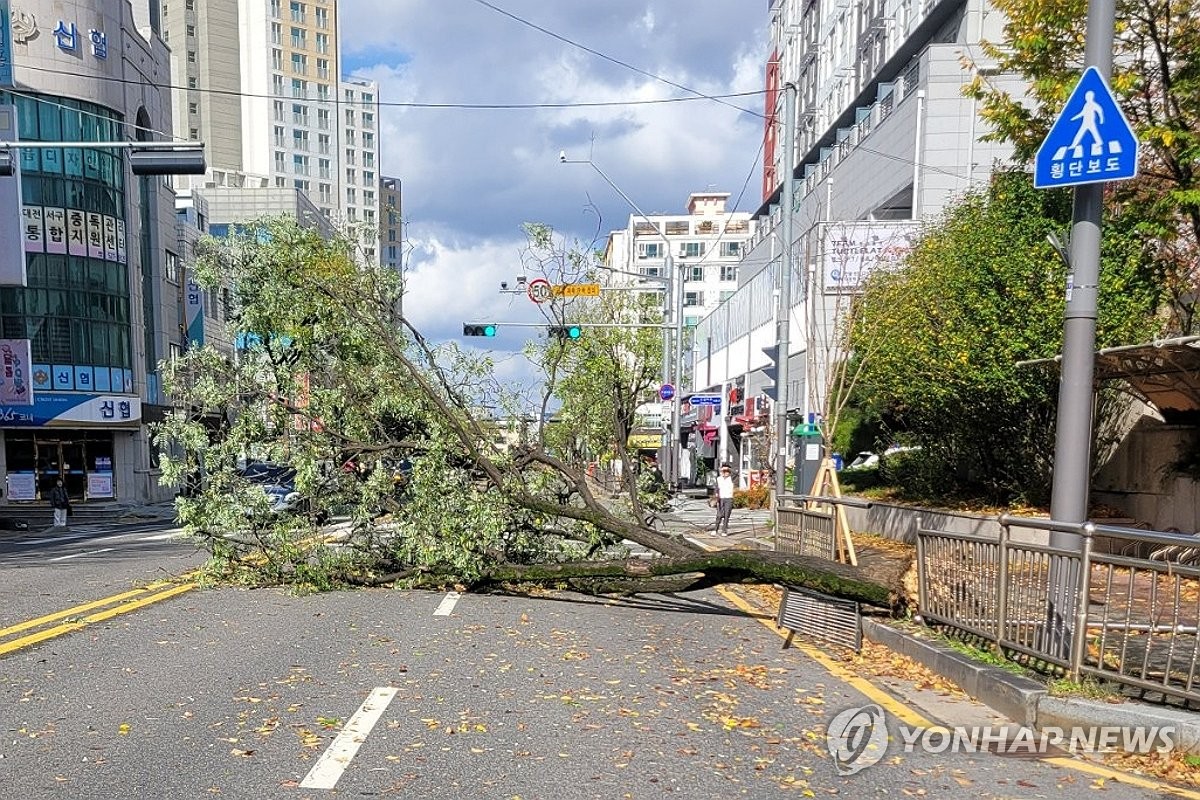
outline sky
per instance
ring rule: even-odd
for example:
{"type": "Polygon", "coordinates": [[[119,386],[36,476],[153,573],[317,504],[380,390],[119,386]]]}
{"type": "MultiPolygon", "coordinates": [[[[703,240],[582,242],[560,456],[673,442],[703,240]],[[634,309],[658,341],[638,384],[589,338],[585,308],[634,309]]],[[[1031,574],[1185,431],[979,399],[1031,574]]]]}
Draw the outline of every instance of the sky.
{"type": "MultiPolygon", "coordinates": [[[[401,179],[408,241],[406,315],[433,340],[460,339],[464,322],[541,320],[526,296],[499,293],[501,280],[514,287],[525,243],[523,222],[546,223],[571,242],[602,247],[608,231],[624,228],[633,209],[589,164],[560,164],[560,151],[570,160],[591,161],[645,213],[683,213],[690,192],[713,190],[731,193],[730,210],[754,211],[761,203],[764,72],[769,42],[768,3],[732,0],[340,0],[339,11],[344,74],[378,81],[382,105],[380,139],[382,174],[401,179]],[[503,105],[555,104],[555,108],[425,108],[390,104],[503,105]],[[669,83],[706,95],[749,94],[725,99],[633,104],[696,95],[669,83]]],[[[530,376],[523,358],[513,357],[536,330],[502,327],[496,339],[462,341],[497,351],[497,376],[524,382],[530,376]]]]}

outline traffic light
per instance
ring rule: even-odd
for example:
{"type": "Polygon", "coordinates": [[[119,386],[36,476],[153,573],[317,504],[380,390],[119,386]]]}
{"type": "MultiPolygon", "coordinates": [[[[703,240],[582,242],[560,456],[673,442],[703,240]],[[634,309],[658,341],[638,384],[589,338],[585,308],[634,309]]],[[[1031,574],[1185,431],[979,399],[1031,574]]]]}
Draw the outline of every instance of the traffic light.
{"type": "Polygon", "coordinates": [[[463,325],[463,337],[492,337],[496,336],[497,330],[497,326],[493,324],[472,323],[463,325]]]}
{"type": "Polygon", "coordinates": [[[582,327],[578,325],[570,325],[566,326],[551,326],[548,331],[553,338],[574,340],[580,338],[582,334],[582,327]]]}
{"type": "Polygon", "coordinates": [[[776,383],[778,376],[779,343],[761,349],[768,357],[769,363],[763,370],[768,383],[762,388],[761,392],[773,401],[778,401],[778,387],[776,383]]]}

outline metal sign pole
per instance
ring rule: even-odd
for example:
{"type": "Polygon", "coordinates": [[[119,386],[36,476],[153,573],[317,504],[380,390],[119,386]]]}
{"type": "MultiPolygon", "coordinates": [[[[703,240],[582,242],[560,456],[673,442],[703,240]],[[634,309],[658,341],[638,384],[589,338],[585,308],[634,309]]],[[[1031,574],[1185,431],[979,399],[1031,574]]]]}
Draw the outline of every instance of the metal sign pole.
{"type": "MultiPolygon", "coordinates": [[[[1057,419],[1051,517],[1055,521],[1082,523],[1087,519],[1093,421],[1095,339],[1104,183],[1093,183],[1076,186],[1070,249],[1072,275],[1068,279],[1061,376],[1057,419]]],[[[1047,637],[1054,653],[1066,656],[1070,654],[1072,635],[1083,635],[1083,631],[1073,631],[1072,607],[1074,602],[1087,602],[1087,597],[1074,598],[1076,578],[1062,563],[1051,574],[1047,637]]],[[[1085,66],[1094,66],[1106,80],[1111,76],[1115,18],[1115,0],[1089,0],[1085,66]]],[[[1082,548],[1079,535],[1061,532],[1050,532],[1050,545],[1076,553],[1082,548]]]]}

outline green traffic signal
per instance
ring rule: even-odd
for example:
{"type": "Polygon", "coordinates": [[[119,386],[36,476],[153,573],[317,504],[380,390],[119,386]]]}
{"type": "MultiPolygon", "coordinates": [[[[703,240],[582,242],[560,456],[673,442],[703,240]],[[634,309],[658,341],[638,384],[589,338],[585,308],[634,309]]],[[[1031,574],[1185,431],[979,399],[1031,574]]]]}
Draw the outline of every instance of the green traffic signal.
{"type": "Polygon", "coordinates": [[[578,325],[571,325],[569,326],[551,326],[549,329],[551,336],[561,339],[579,339],[582,334],[582,327],[578,325]]]}
{"type": "Polygon", "coordinates": [[[496,336],[497,328],[496,324],[463,324],[463,336],[473,336],[492,337],[496,336]]]}

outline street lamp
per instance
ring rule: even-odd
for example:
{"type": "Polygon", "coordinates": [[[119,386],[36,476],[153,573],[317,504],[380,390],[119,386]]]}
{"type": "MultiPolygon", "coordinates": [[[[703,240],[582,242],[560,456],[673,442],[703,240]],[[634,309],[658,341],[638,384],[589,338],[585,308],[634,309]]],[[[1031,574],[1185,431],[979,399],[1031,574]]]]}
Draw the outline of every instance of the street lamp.
{"type": "MultiPolygon", "coordinates": [[[[559,161],[565,164],[587,164],[643,219],[652,226],[665,245],[664,266],[666,274],[665,312],[671,316],[675,335],[674,360],[675,393],[672,402],[671,426],[667,454],[667,480],[672,485],[677,484],[679,477],[679,449],[681,441],[681,398],[683,371],[682,343],[683,339],[683,281],[681,275],[677,281],[670,241],[660,227],[652,222],[649,217],[604,171],[591,160],[573,160],[567,158],[565,151],[560,151],[559,161]]],[[[663,384],[672,383],[668,365],[669,333],[664,328],[663,349],[662,380],[663,384]]]]}

